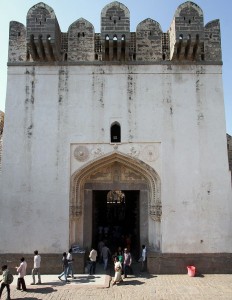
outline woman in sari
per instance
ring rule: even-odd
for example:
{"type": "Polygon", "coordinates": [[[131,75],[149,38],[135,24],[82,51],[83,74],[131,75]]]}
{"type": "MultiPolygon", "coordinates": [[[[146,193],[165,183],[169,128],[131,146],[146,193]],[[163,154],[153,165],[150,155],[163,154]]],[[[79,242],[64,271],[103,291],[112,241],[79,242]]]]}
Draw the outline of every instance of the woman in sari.
{"type": "Polygon", "coordinates": [[[122,267],[121,262],[120,262],[118,257],[116,255],[114,258],[114,265],[115,275],[113,281],[113,285],[115,285],[115,284],[120,282],[123,281],[122,278],[122,267]]]}

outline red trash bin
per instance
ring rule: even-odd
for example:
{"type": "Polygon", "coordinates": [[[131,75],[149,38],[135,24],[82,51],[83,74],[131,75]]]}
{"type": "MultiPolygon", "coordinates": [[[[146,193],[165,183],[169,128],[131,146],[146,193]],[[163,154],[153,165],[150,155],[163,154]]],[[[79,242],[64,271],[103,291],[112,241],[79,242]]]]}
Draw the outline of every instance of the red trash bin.
{"type": "Polygon", "coordinates": [[[190,277],[194,277],[195,275],[196,270],[195,266],[187,266],[188,274],[190,277]]]}

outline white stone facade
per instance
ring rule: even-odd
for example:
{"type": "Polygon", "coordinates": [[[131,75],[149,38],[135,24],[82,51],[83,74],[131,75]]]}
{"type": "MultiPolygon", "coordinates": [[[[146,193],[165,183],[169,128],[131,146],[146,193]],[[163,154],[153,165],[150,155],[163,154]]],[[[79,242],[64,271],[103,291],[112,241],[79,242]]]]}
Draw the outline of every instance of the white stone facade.
{"type": "Polygon", "coordinates": [[[76,172],[81,180],[85,170],[88,178],[98,170],[104,167],[104,161],[111,157],[110,164],[116,161],[125,166],[128,158],[128,168],[142,175],[145,180],[154,169],[154,200],[150,189],[148,200],[148,209],[144,218],[147,228],[146,240],[151,248],[164,253],[213,253],[232,252],[232,199],[230,175],[227,155],[221,65],[193,64],[137,64],[123,65],[79,65],[9,66],[2,164],[2,173],[0,179],[1,219],[0,234],[1,238],[0,253],[32,253],[39,245],[41,253],[59,253],[68,248],[71,243],[78,242],[82,246],[90,246],[84,239],[86,222],[82,217],[75,223],[70,222],[70,204],[72,200],[72,177],[76,172]],[[121,142],[116,144],[110,142],[110,126],[117,121],[121,128],[121,142]],[[153,217],[151,205],[161,203],[161,216],[158,220],[153,217]],[[74,230],[72,226],[78,226],[77,231],[82,232],[83,236],[69,235],[74,230]]]}

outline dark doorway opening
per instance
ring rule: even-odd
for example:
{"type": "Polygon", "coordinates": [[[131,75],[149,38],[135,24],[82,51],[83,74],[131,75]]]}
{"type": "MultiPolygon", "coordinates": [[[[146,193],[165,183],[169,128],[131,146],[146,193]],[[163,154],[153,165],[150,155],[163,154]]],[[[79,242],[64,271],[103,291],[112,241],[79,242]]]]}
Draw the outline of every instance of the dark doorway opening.
{"type": "Polygon", "coordinates": [[[139,191],[116,191],[121,197],[114,197],[115,191],[93,191],[93,230],[92,243],[96,248],[100,240],[108,244],[112,254],[120,247],[124,248],[127,247],[134,255],[138,255],[140,247],[139,202],[139,191]]]}

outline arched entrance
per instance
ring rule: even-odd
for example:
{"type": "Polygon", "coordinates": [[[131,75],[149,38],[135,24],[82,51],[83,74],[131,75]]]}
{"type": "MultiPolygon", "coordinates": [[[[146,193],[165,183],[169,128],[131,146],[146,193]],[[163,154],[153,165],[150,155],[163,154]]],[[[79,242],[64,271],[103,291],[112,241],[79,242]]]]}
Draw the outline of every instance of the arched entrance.
{"type": "Polygon", "coordinates": [[[140,248],[140,191],[136,190],[113,190],[109,191],[93,191],[93,210],[92,233],[92,244],[96,246],[98,245],[99,241],[105,241],[113,251],[119,247],[126,247],[131,249],[133,253],[138,253],[140,248]]]}
{"type": "Polygon", "coordinates": [[[161,206],[160,191],[161,185],[159,176],[152,168],[138,159],[116,152],[109,155],[103,156],[97,160],[87,164],[80,170],[74,173],[71,178],[70,213],[70,244],[77,244],[85,248],[90,248],[92,244],[97,242],[99,231],[99,227],[120,226],[124,234],[132,234],[137,237],[135,247],[138,248],[141,244],[145,244],[160,252],[160,234],[161,206]],[[130,208],[126,212],[125,218],[120,220],[119,212],[122,207],[113,205],[107,207],[107,194],[111,191],[120,191],[125,194],[125,204],[130,208]],[[112,220],[106,216],[110,209],[110,214],[117,213],[112,220]],[[104,222],[100,223],[99,219],[104,222]]]}

